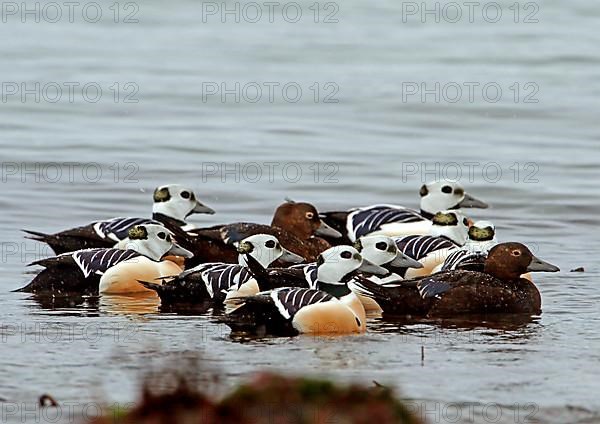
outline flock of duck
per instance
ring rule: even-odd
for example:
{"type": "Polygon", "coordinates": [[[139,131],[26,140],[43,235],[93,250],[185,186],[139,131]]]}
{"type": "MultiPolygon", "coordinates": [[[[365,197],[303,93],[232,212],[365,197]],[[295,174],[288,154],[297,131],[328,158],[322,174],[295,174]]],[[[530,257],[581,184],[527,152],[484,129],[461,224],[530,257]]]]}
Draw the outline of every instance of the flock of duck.
{"type": "Polygon", "coordinates": [[[213,210],[198,201],[193,191],[180,185],[167,185],[156,188],[153,194],[153,213],[151,218],[113,218],[52,234],[24,230],[29,238],[48,244],[57,255],[31,263],[43,267],[29,284],[17,291],[53,296],[123,294],[150,291],[157,293],[163,306],[206,304],[223,311],[222,320],[234,330],[283,336],[304,333],[358,333],[366,331],[366,316],[373,312],[388,315],[420,317],[448,317],[466,314],[540,314],[541,297],[528,272],[536,271],[557,272],[559,268],[535,257],[525,245],[516,242],[498,243],[494,225],[488,221],[473,222],[460,211],[464,208],[486,208],[487,204],[471,196],[456,182],[441,180],[420,187],[420,210],[385,204],[321,213],[311,204],[288,200],[276,209],[270,225],[241,222],[198,229],[186,221],[191,214],[214,214],[213,210]]]}

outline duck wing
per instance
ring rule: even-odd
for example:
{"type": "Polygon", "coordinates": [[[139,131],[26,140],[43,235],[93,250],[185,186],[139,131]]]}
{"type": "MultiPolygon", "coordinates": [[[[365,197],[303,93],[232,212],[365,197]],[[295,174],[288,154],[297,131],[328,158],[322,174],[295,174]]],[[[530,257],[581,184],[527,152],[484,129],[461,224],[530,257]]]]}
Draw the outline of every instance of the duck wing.
{"type": "Polygon", "coordinates": [[[427,220],[420,213],[414,210],[400,206],[392,205],[374,205],[370,206],[364,207],[355,210],[349,213],[347,219],[347,231],[351,239],[354,240],[378,230],[380,230],[382,225],[392,223],[412,223],[427,220]]]}

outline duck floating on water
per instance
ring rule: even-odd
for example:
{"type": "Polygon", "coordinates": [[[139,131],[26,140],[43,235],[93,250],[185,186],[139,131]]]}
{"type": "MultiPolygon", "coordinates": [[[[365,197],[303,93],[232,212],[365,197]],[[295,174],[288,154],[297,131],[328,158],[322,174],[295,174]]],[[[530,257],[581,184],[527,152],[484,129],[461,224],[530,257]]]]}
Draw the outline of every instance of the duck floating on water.
{"type": "Polygon", "coordinates": [[[260,267],[265,268],[278,259],[293,262],[302,262],[303,258],[283,248],[275,236],[267,234],[256,234],[246,238],[238,244],[237,249],[239,253],[238,264],[222,263],[206,263],[187,270],[174,277],[164,280],[161,284],[150,281],[139,281],[143,286],[157,292],[163,305],[180,303],[195,304],[210,301],[216,304],[222,303],[228,291],[233,290],[251,293],[256,293],[261,290],[246,266],[250,257],[257,262],[260,267]]]}
{"type": "Polygon", "coordinates": [[[176,233],[178,240],[182,246],[194,253],[194,259],[188,262],[192,265],[205,262],[218,262],[237,263],[238,253],[234,244],[254,234],[270,234],[277,238],[283,247],[292,252],[301,256],[309,262],[314,261],[320,253],[330,247],[330,243],[318,236],[341,237],[339,232],[331,228],[319,218],[318,212],[314,206],[309,203],[288,201],[277,207],[270,225],[242,222],[195,229],[185,234],[176,233]]]}
{"type": "Polygon", "coordinates": [[[445,180],[427,183],[423,185],[419,192],[421,198],[419,211],[396,205],[388,204],[380,204],[356,208],[346,211],[325,212],[320,217],[329,225],[342,233],[344,237],[339,243],[353,242],[359,237],[369,234],[380,234],[394,236],[429,234],[432,218],[438,211],[466,208],[488,208],[487,204],[466,193],[463,187],[456,182],[445,180]]]}
{"type": "Polygon", "coordinates": [[[361,294],[375,299],[382,308],[385,314],[436,317],[441,317],[468,314],[514,313],[540,314],[541,310],[541,296],[536,286],[530,281],[520,276],[525,273],[537,271],[554,272],[560,271],[558,267],[535,257],[526,246],[520,243],[510,242],[496,245],[489,252],[484,264],[484,272],[461,270],[443,271],[430,276],[379,285],[364,279],[354,282],[355,289],[361,294]]]}
{"type": "Polygon", "coordinates": [[[133,227],[128,234],[130,242],[126,249],[104,248],[83,249],[36,261],[30,264],[44,267],[26,287],[16,290],[20,292],[58,294],[76,293],[80,294],[117,293],[131,293],[149,291],[137,281],[140,280],[159,280],[165,276],[179,274],[182,270],[175,262],[161,259],[166,255],[191,257],[191,253],[174,243],[171,233],[162,225],[148,224],[133,227]]]}
{"type": "Polygon", "coordinates": [[[365,311],[359,299],[348,287],[348,282],[357,275],[353,273],[359,269],[383,275],[389,272],[383,268],[365,261],[355,248],[343,245],[330,248],[321,254],[317,262],[317,281],[314,288],[284,287],[262,292],[252,296],[232,297],[227,300],[229,310],[224,320],[233,330],[242,330],[256,333],[289,336],[303,333],[322,334],[338,334],[361,333],[366,330],[366,318],[365,311]]]}
{"type": "Polygon", "coordinates": [[[164,225],[168,228],[177,227],[190,228],[185,219],[194,213],[215,214],[214,210],[199,202],[192,190],[177,184],[158,186],[153,193],[153,213],[152,218],[125,217],[119,217],[101,221],[97,221],[87,225],[70,229],[53,234],[46,234],[36,231],[22,230],[29,234],[28,238],[48,244],[53,250],[55,254],[60,254],[90,248],[110,248],[126,238],[129,230],[137,225],[155,224],[164,225]]]}

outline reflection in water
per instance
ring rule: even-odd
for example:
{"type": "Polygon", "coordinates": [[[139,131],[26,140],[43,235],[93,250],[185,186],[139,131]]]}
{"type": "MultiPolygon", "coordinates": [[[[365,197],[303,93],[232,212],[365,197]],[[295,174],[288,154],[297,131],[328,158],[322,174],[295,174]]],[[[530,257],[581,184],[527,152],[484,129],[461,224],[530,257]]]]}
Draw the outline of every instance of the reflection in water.
{"type": "Polygon", "coordinates": [[[153,314],[158,313],[160,301],[159,297],[153,292],[150,293],[144,292],[134,293],[126,295],[110,295],[104,294],[100,296],[99,309],[102,312],[121,315],[153,314]]]}
{"type": "Polygon", "coordinates": [[[99,300],[98,296],[85,296],[78,293],[71,293],[56,296],[45,294],[34,294],[27,298],[35,302],[33,303],[43,309],[49,311],[59,312],[63,315],[90,315],[89,312],[98,312],[99,300]]]}

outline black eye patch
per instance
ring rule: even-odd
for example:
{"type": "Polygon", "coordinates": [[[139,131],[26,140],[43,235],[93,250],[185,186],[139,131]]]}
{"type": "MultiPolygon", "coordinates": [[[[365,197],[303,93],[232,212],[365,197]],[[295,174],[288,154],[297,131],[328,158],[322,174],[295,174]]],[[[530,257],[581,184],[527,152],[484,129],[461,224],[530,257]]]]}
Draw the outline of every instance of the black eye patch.
{"type": "Polygon", "coordinates": [[[346,259],[350,259],[352,257],[352,253],[348,251],[344,251],[339,255],[343,258],[346,259]]]}
{"type": "Polygon", "coordinates": [[[271,249],[275,247],[276,244],[275,241],[271,240],[268,240],[265,244],[266,247],[271,249]]]}
{"type": "Polygon", "coordinates": [[[447,185],[445,186],[443,186],[441,190],[442,190],[442,192],[447,194],[452,193],[452,187],[447,185]]]}
{"type": "Polygon", "coordinates": [[[463,220],[463,224],[466,226],[468,226],[469,223],[467,218],[464,218],[463,220]]]}
{"type": "Polygon", "coordinates": [[[388,246],[387,243],[383,242],[379,242],[374,246],[379,250],[386,250],[388,246]]]}
{"type": "Polygon", "coordinates": [[[185,199],[189,199],[191,196],[189,192],[188,191],[184,191],[180,193],[181,197],[185,199]]]}
{"type": "Polygon", "coordinates": [[[167,237],[166,233],[162,232],[159,232],[157,235],[159,239],[166,240],[167,238],[167,237]]]}
{"type": "Polygon", "coordinates": [[[423,185],[420,189],[419,193],[422,198],[428,194],[428,189],[426,185],[423,185]]]}

